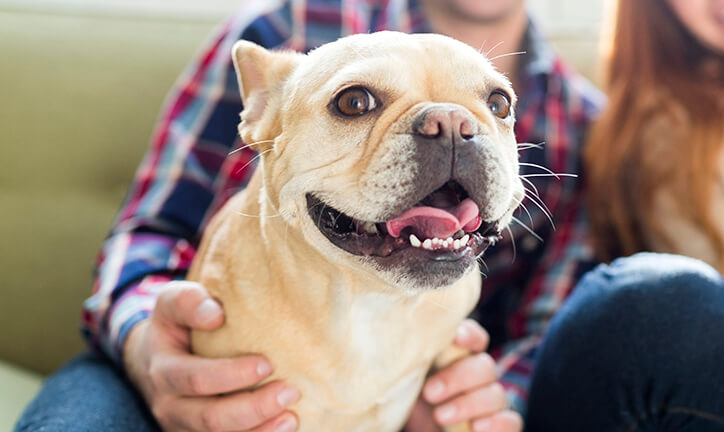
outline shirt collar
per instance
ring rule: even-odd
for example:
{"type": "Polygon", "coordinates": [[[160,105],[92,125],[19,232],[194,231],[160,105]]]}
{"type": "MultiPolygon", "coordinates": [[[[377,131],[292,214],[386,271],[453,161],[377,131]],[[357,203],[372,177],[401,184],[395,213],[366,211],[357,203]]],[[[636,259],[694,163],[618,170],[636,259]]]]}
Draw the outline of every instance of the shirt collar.
{"type": "Polygon", "coordinates": [[[530,18],[522,41],[521,50],[523,53],[520,66],[521,75],[525,77],[533,77],[541,75],[546,76],[553,75],[556,56],[552,48],[539,31],[534,21],[530,18]]]}

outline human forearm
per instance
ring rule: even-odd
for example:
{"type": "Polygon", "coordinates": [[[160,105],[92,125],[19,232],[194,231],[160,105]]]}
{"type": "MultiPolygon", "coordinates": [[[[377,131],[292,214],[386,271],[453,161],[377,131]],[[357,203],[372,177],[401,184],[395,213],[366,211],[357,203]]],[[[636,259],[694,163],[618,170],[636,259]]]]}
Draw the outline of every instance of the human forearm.
{"type": "Polygon", "coordinates": [[[118,233],[107,240],[99,258],[93,295],[84,304],[84,332],[88,339],[116,361],[121,360],[121,347],[127,334],[136,323],[149,315],[155,304],[159,285],[171,280],[183,278],[196,250],[188,241],[160,233],[131,233],[118,233]]]}

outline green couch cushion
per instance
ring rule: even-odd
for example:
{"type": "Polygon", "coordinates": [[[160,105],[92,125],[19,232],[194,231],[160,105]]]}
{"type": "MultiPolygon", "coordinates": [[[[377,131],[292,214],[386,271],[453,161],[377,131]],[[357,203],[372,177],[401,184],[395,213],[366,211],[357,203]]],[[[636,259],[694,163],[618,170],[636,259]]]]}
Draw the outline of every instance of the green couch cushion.
{"type": "Polygon", "coordinates": [[[42,384],[42,378],[38,375],[1,361],[0,362],[0,400],[0,430],[5,431],[12,431],[14,425],[25,406],[31,400],[42,384]]]}
{"type": "Polygon", "coordinates": [[[93,262],[136,168],[146,148],[163,99],[179,74],[213,28],[213,23],[192,21],[133,19],[125,17],[62,16],[3,11],[0,6],[0,94],[3,100],[0,106],[0,218],[0,347],[0,358],[43,373],[50,372],[84,347],[78,331],[82,302],[91,292],[93,262]]]}

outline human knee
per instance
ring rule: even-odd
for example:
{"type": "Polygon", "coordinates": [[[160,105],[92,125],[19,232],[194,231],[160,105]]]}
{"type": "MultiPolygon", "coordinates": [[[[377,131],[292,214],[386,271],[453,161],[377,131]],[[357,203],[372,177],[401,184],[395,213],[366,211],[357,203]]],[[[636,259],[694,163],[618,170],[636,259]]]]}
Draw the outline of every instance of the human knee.
{"type": "Polygon", "coordinates": [[[558,332],[585,334],[589,339],[602,332],[601,337],[609,337],[617,329],[622,332],[645,332],[662,330],[654,327],[667,323],[695,321],[708,311],[721,311],[724,307],[724,280],[716,270],[701,261],[676,255],[644,253],[619,259],[608,265],[599,266],[584,277],[561,309],[552,326],[558,332]]]}
{"type": "Polygon", "coordinates": [[[597,268],[585,276],[552,322],[539,353],[531,388],[528,424],[536,430],[584,430],[576,420],[600,416],[608,422],[598,430],[613,430],[646,412],[649,406],[660,406],[673,400],[698,401],[696,407],[707,412],[720,412],[719,398],[711,397],[701,403],[702,395],[720,395],[721,361],[724,356],[724,346],[710,342],[718,335],[724,334],[724,280],[714,269],[703,263],[688,258],[657,254],[638,254],[597,268]],[[548,422],[556,411],[566,426],[550,427],[548,422]]]}
{"type": "Polygon", "coordinates": [[[576,288],[571,298],[571,303],[582,303],[588,308],[608,308],[618,316],[622,310],[633,308],[635,312],[641,312],[650,307],[655,307],[658,313],[662,312],[662,308],[681,307],[681,302],[689,303],[703,297],[715,296],[720,298],[724,293],[724,281],[719,273],[712,267],[698,260],[682,256],[650,253],[641,253],[629,257],[617,259],[609,265],[601,265],[584,278],[576,288]]]}

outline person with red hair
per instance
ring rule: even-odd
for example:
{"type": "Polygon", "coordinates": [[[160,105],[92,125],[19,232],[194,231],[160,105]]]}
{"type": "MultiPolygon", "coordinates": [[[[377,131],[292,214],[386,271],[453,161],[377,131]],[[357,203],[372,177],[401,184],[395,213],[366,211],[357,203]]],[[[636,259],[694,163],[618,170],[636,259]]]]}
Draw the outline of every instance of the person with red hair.
{"type": "Polygon", "coordinates": [[[640,251],[671,252],[699,258],[724,272],[724,152],[724,2],[713,0],[640,0],[618,2],[613,15],[613,31],[606,42],[606,86],[609,102],[601,117],[593,126],[584,155],[589,189],[588,202],[598,254],[605,260],[640,251]]]}
{"type": "Polygon", "coordinates": [[[607,40],[605,89],[610,101],[590,131],[584,151],[584,176],[593,242],[601,261],[622,257],[587,274],[552,321],[540,351],[531,387],[526,431],[693,431],[697,432],[724,431],[724,342],[724,287],[721,274],[724,269],[724,65],[724,2],[720,0],[616,0],[607,40]]]}

